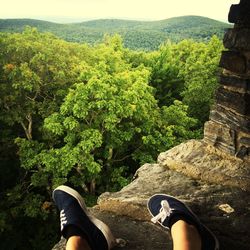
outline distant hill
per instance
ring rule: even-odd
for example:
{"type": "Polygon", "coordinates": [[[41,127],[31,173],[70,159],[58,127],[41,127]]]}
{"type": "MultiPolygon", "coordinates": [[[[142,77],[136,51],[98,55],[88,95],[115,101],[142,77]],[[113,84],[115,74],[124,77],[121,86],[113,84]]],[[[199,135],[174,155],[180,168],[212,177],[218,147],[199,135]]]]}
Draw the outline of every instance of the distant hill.
{"type": "Polygon", "coordinates": [[[41,32],[50,32],[68,41],[77,42],[86,42],[92,44],[100,42],[105,34],[110,34],[119,33],[123,38],[125,46],[132,49],[136,49],[153,50],[158,48],[164,41],[169,40],[176,42],[185,39],[193,39],[197,41],[205,41],[210,40],[211,36],[216,35],[221,39],[226,29],[232,27],[230,24],[225,23],[208,18],[199,16],[182,16],[159,21],[138,21],[114,19],[104,19],[67,24],[61,24],[50,22],[31,19],[0,19],[0,32],[22,32],[26,26],[36,27],[41,32]]]}

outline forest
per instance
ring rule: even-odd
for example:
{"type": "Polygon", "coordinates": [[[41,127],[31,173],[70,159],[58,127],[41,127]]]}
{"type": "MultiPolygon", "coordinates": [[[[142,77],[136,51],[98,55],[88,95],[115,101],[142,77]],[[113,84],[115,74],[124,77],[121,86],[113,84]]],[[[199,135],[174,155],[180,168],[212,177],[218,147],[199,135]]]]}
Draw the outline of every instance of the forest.
{"type": "Polygon", "coordinates": [[[57,185],[67,184],[77,189],[86,199],[89,206],[95,204],[98,195],[106,191],[115,191],[129,183],[138,167],[144,163],[154,162],[158,154],[186,140],[193,138],[202,138],[203,126],[208,117],[218,83],[217,79],[219,71],[218,64],[223,45],[220,39],[214,35],[207,43],[186,39],[179,42],[165,42],[156,50],[149,51],[128,49],[120,35],[105,35],[100,43],[93,45],[65,41],[50,33],[41,33],[37,29],[28,27],[21,33],[0,33],[0,131],[1,135],[0,152],[1,169],[0,174],[0,249],[50,249],[59,239],[59,228],[58,215],[51,198],[51,192],[57,185]]]}
{"type": "Polygon", "coordinates": [[[212,36],[215,35],[220,39],[222,39],[226,29],[232,27],[232,25],[205,17],[199,16],[181,16],[158,21],[142,21],[113,19],[106,19],[94,20],[77,23],[70,23],[62,24],[39,20],[29,19],[0,19],[0,32],[22,32],[26,26],[36,27],[41,32],[50,32],[67,41],[74,42],[83,42],[93,45],[102,42],[103,36],[107,34],[111,35],[118,34],[122,37],[124,46],[134,50],[147,50],[145,51],[157,50],[159,46],[167,40],[171,40],[173,42],[179,42],[185,39],[192,39],[196,41],[205,42],[209,41],[212,36]]]}

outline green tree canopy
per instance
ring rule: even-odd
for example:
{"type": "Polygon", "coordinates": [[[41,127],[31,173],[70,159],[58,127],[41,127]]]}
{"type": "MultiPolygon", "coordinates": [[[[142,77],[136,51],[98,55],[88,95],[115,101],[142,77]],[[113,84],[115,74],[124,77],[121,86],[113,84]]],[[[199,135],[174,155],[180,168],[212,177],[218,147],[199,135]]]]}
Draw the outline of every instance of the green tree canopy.
{"type": "Polygon", "coordinates": [[[183,98],[183,102],[188,105],[189,109],[189,114],[194,117],[199,119],[202,125],[208,118],[209,112],[214,100],[214,93],[217,88],[218,84],[218,79],[217,79],[219,72],[218,63],[219,65],[220,54],[223,48],[222,42],[218,38],[214,36],[208,44],[198,43],[192,50],[189,56],[186,61],[185,65],[181,68],[180,73],[184,79],[185,83],[185,88],[182,94],[183,98]]]}
{"type": "Polygon", "coordinates": [[[88,197],[90,193],[97,195],[102,192],[117,190],[128,183],[139,166],[146,162],[154,162],[158,154],[186,140],[200,136],[203,122],[207,119],[208,112],[217,83],[216,79],[217,65],[222,44],[215,36],[208,45],[187,40],[177,44],[167,42],[154,52],[133,51],[123,47],[123,41],[119,35],[105,36],[102,43],[94,46],[65,42],[50,34],[42,34],[31,28],[27,28],[22,34],[0,34],[0,134],[1,138],[0,151],[1,166],[0,177],[0,185],[3,191],[0,192],[0,229],[1,233],[0,248],[7,249],[39,249],[50,248],[55,239],[56,216],[51,201],[51,193],[53,188],[60,184],[67,183],[76,187],[88,197]],[[37,231],[36,239],[33,236],[33,228],[37,231]],[[42,223],[50,226],[41,228],[42,223]],[[41,245],[36,242],[47,242],[41,245]],[[11,242],[10,246],[5,242],[11,242]]]}

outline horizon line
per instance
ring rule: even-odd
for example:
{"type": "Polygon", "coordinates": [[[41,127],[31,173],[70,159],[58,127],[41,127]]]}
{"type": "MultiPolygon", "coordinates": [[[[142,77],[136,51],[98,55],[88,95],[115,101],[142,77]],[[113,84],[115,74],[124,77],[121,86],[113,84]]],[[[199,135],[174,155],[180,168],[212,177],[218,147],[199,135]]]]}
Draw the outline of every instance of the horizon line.
{"type": "Polygon", "coordinates": [[[45,21],[60,24],[71,24],[75,23],[92,21],[103,20],[116,20],[135,21],[150,22],[161,21],[173,18],[184,17],[192,16],[193,17],[202,17],[214,20],[221,22],[228,23],[228,22],[229,21],[220,19],[222,20],[212,18],[207,16],[196,15],[192,14],[194,15],[183,15],[179,16],[167,17],[163,19],[140,18],[118,17],[95,17],[91,18],[77,17],[68,17],[60,16],[56,17],[56,16],[47,16],[27,17],[10,17],[0,18],[0,20],[13,19],[30,19],[32,20],[45,21]]]}

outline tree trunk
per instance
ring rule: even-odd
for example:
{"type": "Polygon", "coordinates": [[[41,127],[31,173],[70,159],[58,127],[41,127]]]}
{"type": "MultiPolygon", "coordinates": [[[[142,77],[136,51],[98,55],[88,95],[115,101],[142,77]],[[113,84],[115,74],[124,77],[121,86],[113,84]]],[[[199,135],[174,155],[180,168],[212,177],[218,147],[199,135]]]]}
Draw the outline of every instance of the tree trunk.
{"type": "Polygon", "coordinates": [[[95,180],[92,180],[90,184],[90,189],[89,187],[90,194],[95,194],[96,187],[96,183],[95,180]]]}
{"type": "Polygon", "coordinates": [[[28,120],[28,124],[27,126],[23,123],[25,122],[21,122],[21,124],[25,132],[26,136],[28,140],[32,140],[32,118],[31,114],[28,114],[26,117],[27,122],[28,120]]]}

